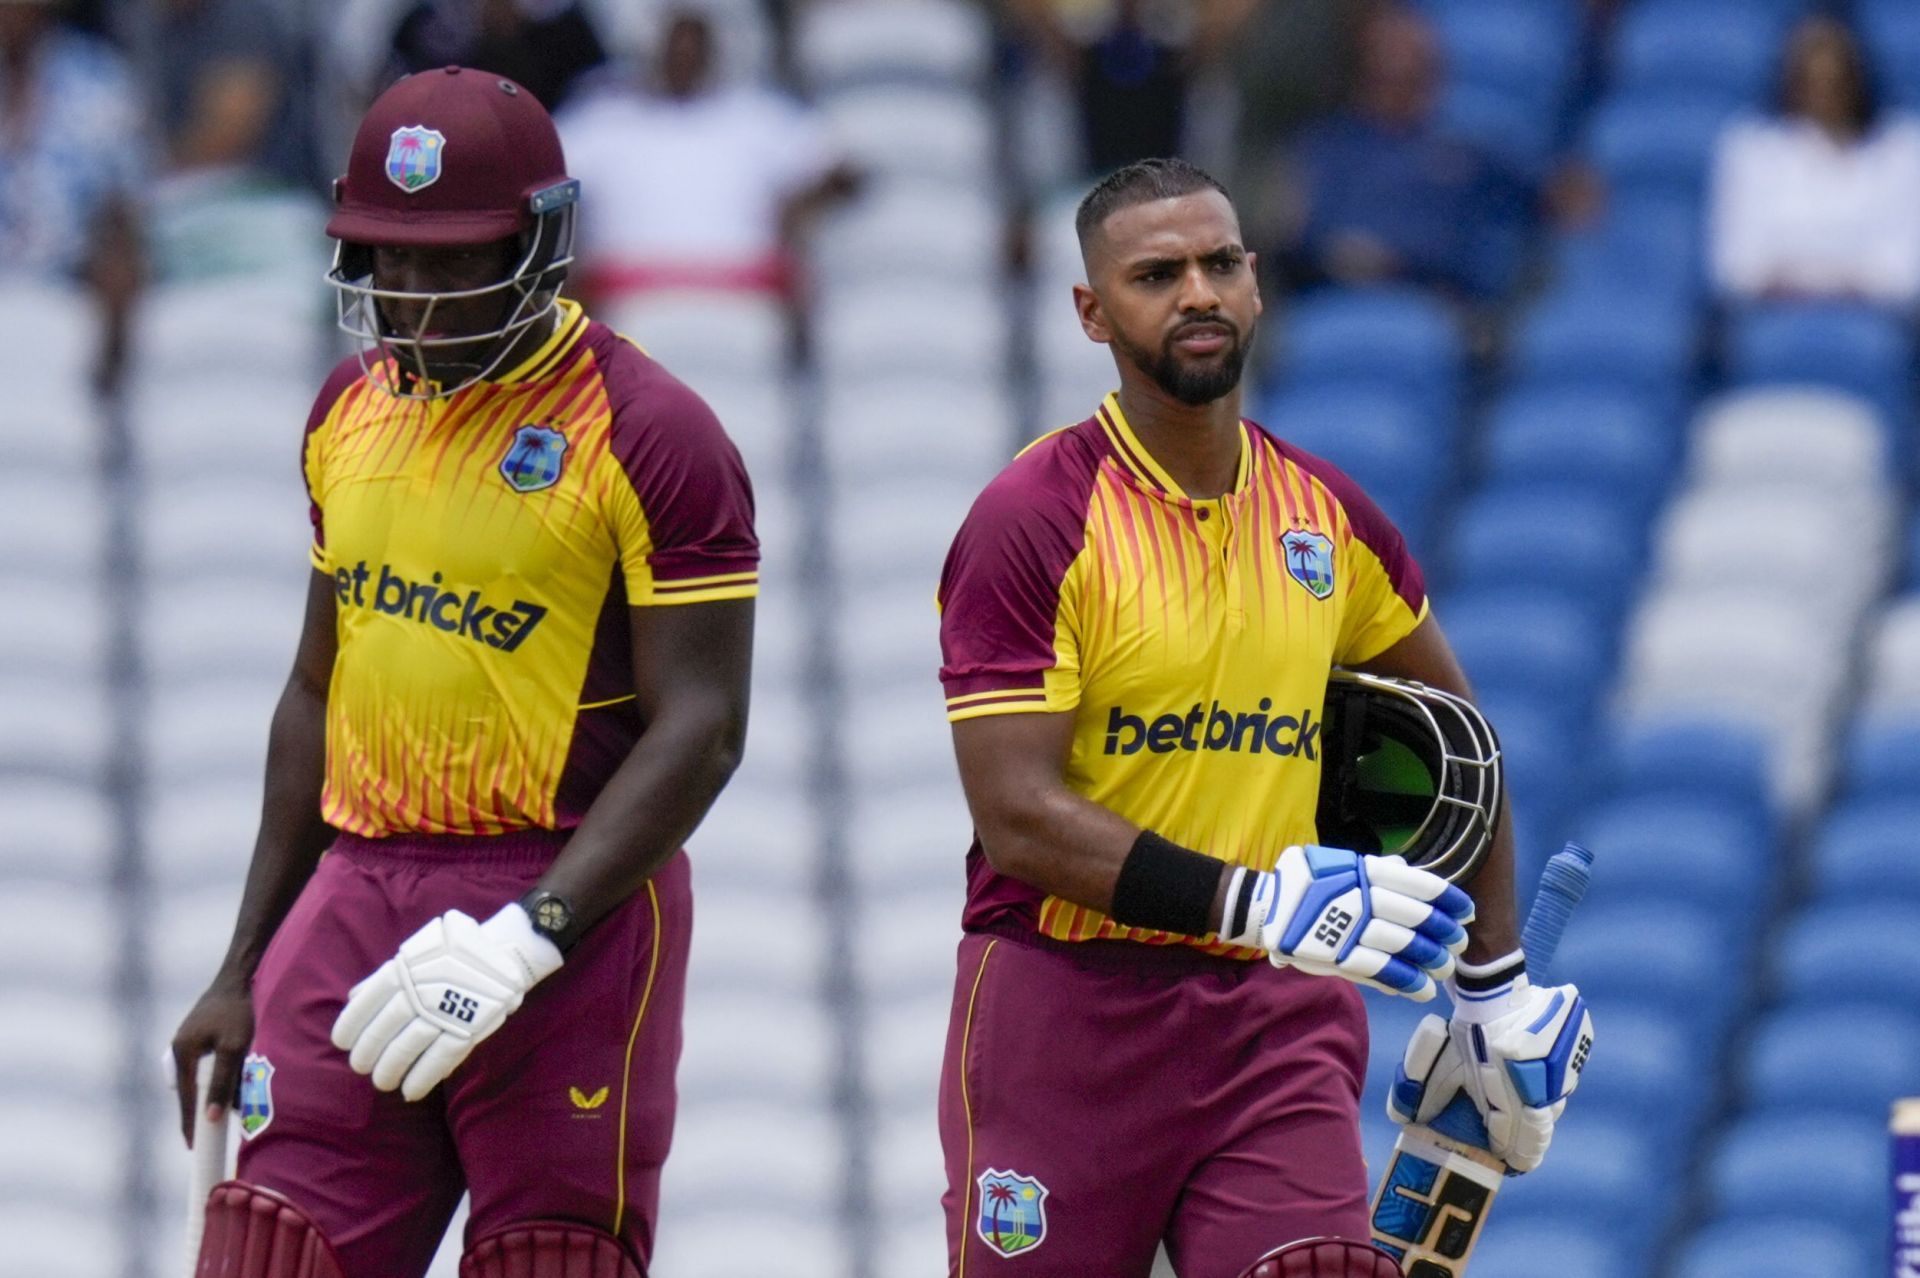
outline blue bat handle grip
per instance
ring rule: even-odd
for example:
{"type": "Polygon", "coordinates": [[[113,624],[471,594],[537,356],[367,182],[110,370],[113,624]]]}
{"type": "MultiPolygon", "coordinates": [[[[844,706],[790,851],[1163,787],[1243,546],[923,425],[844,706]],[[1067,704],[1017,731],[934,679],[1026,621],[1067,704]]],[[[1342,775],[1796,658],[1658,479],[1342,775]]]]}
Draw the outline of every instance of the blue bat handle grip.
{"type": "MultiPolygon", "coordinates": [[[[1531,980],[1543,983],[1573,909],[1585,895],[1591,877],[1593,853],[1579,843],[1569,842],[1548,860],[1521,936],[1531,980]]],[[[1467,1094],[1462,1090],[1429,1125],[1431,1129],[1454,1140],[1485,1150],[1489,1145],[1483,1120],[1467,1094]]]]}

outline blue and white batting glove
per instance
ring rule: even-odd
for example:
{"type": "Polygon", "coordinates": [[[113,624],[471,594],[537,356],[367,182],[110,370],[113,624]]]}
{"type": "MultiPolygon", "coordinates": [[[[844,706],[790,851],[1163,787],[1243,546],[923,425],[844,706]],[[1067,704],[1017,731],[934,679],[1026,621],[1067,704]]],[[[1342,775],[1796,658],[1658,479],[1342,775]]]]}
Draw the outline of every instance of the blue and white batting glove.
{"type": "Polygon", "coordinates": [[[1541,1163],[1568,1097],[1576,1090],[1595,1037],[1590,1014],[1575,985],[1532,987],[1524,970],[1524,955],[1517,953],[1484,965],[1459,963],[1455,978],[1446,983],[1455,1006],[1451,1021],[1429,1014],[1416,1028],[1388,1096],[1388,1113],[1397,1123],[1427,1125],[1463,1090],[1486,1124],[1490,1150],[1516,1172],[1532,1171],[1541,1163]]]}
{"type": "Polygon", "coordinates": [[[535,930],[525,909],[514,902],[482,923],[455,909],[429,922],[401,945],[398,954],[353,988],[330,1033],[334,1046],[349,1053],[350,1066],[383,1092],[399,1088],[407,1101],[419,1101],[452,1072],[480,1042],[497,1030],[533,986],[562,966],[562,954],[552,941],[535,930]]]}
{"type": "Polygon", "coordinates": [[[1424,1002],[1434,997],[1436,980],[1448,977],[1468,939],[1463,926],[1474,917],[1474,905],[1463,890],[1397,856],[1366,856],[1347,850],[1312,845],[1286,847],[1271,872],[1236,867],[1228,885],[1226,918],[1220,936],[1227,942],[1266,949],[1273,965],[1333,976],[1424,1002]]]}

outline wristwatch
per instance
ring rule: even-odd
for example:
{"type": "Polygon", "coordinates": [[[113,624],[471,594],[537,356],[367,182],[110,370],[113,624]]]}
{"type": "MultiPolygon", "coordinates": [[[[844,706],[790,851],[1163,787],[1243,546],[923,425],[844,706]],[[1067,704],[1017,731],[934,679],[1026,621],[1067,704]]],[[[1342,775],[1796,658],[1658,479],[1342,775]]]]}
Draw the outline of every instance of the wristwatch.
{"type": "Polygon", "coordinates": [[[536,888],[521,898],[519,903],[529,916],[534,930],[551,941],[564,954],[569,951],[579,938],[574,909],[566,898],[549,890],[536,888]]]}

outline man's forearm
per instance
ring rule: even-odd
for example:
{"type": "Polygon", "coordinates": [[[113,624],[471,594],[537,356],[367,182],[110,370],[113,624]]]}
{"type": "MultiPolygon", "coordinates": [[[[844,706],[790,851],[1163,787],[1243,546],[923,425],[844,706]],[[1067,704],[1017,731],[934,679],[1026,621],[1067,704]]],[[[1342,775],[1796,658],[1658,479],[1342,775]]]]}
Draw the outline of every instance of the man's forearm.
{"type": "Polygon", "coordinates": [[[320,802],[325,770],[325,695],[296,678],[288,683],[275,712],[270,733],[262,818],[232,939],[222,966],[222,975],[249,981],[274,933],[305,885],[335,832],[320,817],[320,802]]]}
{"type": "Polygon", "coordinates": [[[651,723],[592,805],[564,849],[536,886],[555,892],[571,903],[577,928],[589,927],[633,893],[685,843],[738,765],[744,728],[725,713],[664,716],[651,723]]]}
{"type": "Polygon", "coordinates": [[[1475,920],[1469,927],[1469,943],[1462,957],[1470,963],[1482,963],[1509,954],[1519,946],[1515,884],[1515,854],[1511,820],[1507,804],[1503,801],[1489,851],[1471,878],[1460,884],[1473,899],[1476,911],[1475,920]]]}

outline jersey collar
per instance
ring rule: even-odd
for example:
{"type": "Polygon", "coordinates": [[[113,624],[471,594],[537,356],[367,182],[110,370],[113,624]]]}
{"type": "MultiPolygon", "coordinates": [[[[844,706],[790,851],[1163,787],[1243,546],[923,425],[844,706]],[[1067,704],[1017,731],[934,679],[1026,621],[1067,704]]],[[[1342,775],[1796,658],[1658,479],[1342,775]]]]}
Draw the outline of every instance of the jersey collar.
{"type": "MultiPolygon", "coordinates": [[[[1116,392],[1109,392],[1096,412],[1096,418],[1107,437],[1121,466],[1142,485],[1183,501],[1192,500],[1139,441],[1121,408],[1116,392]]],[[[1253,465],[1253,454],[1245,423],[1242,419],[1239,430],[1240,448],[1232,496],[1244,492],[1249,482],[1253,465]]]]}
{"type": "Polygon", "coordinates": [[[557,323],[552,334],[533,352],[513,368],[489,380],[504,384],[526,383],[538,380],[554,371],[579,340],[586,327],[586,318],[582,307],[572,299],[560,298],[556,304],[557,323]]]}

